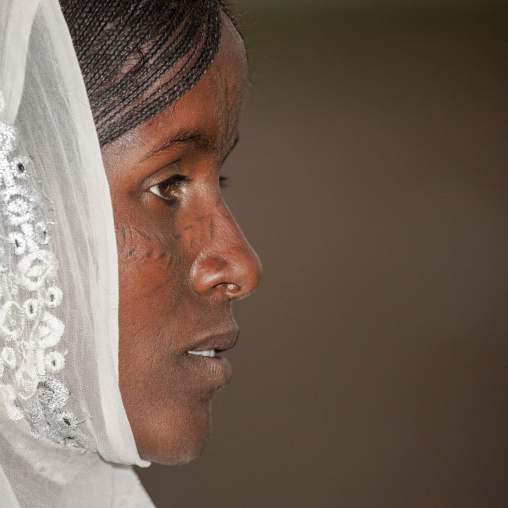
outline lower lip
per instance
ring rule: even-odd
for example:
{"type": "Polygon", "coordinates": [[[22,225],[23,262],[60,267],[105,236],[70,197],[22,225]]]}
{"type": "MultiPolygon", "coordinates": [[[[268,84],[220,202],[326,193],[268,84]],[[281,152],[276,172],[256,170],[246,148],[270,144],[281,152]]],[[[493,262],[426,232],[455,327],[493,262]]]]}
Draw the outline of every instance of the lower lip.
{"type": "Polygon", "coordinates": [[[207,375],[213,377],[215,383],[220,386],[226,385],[231,381],[232,373],[232,368],[230,362],[225,358],[220,356],[210,357],[198,355],[195,355],[187,353],[187,359],[192,365],[194,367],[205,371],[207,375]]]}

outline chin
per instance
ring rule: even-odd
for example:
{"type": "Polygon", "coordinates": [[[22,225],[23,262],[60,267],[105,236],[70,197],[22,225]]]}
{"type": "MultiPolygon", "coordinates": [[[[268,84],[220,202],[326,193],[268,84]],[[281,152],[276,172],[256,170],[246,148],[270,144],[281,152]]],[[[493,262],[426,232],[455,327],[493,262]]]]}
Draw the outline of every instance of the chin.
{"type": "Polygon", "coordinates": [[[200,412],[172,414],[163,422],[152,422],[151,428],[146,428],[146,420],[142,429],[138,428],[133,428],[134,435],[140,457],[148,461],[166,465],[182,465],[188,463],[201,455],[205,449],[209,438],[211,421],[210,414],[210,407],[200,412]]]}
{"type": "Polygon", "coordinates": [[[186,464],[197,458],[202,454],[206,447],[208,436],[204,438],[190,443],[184,443],[177,447],[172,446],[152,450],[140,451],[140,455],[142,459],[159,464],[175,466],[186,464]]]}
{"type": "Polygon", "coordinates": [[[189,463],[193,460],[199,457],[204,451],[206,447],[206,440],[201,446],[191,449],[183,450],[171,456],[161,457],[156,457],[151,459],[151,463],[152,462],[164,465],[175,466],[185,465],[189,463]]]}

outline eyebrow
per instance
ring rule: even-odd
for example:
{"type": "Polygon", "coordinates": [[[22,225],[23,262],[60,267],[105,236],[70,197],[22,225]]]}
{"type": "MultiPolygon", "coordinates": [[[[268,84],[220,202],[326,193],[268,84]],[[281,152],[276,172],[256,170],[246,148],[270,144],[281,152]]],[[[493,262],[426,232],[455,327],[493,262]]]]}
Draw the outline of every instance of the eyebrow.
{"type": "MultiPolygon", "coordinates": [[[[153,149],[149,151],[145,157],[139,162],[142,162],[163,152],[171,149],[180,144],[191,144],[198,150],[205,152],[211,152],[214,148],[214,142],[211,137],[196,131],[185,129],[177,132],[166,138],[158,145],[153,149]]],[[[224,159],[228,157],[239,141],[239,137],[237,134],[224,159]]]]}
{"type": "Polygon", "coordinates": [[[197,149],[201,151],[207,152],[211,151],[213,147],[213,140],[208,136],[198,132],[186,129],[179,131],[166,138],[158,145],[154,149],[150,150],[142,160],[144,161],[161,153],[162,152],[172,149],[175,145],[182,144],[192,144],[197,149]]]}

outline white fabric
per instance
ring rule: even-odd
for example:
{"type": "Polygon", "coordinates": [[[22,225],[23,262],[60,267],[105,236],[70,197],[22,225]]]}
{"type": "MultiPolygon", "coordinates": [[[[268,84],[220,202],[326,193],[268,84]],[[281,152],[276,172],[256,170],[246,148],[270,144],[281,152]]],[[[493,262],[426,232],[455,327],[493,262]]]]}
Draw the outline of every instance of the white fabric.
{"type": "Polygon", "coordinates": [[[139,458],[118,387],[118,267],[112,208],[99,146],[85,88],[70,36],[57,0],[0,0],[0,207],[0,247],[5,253],[1,256],[0,277],[0,502],[2,507],[149,507],[153,506],[129,465],[149,465],[139,458]],[[12,134],[14,147],[6,140],[12,134]]]}

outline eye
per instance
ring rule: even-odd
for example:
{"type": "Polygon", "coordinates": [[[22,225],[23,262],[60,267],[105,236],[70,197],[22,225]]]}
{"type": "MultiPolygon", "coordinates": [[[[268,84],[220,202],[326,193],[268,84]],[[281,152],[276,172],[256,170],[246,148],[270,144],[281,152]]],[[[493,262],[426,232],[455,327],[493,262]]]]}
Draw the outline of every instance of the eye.
{"type": "Polygon", "coordinates": [[[156,185],[153,186],[148,190],[160,198],[166,201],[171,202],[177,200],[178,196],[178,191],[183,184],[187,182],[189,178],[181,174],[177,174],[172,176],[166,180],[156,185]]]}

